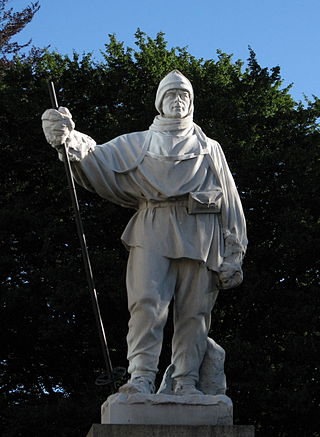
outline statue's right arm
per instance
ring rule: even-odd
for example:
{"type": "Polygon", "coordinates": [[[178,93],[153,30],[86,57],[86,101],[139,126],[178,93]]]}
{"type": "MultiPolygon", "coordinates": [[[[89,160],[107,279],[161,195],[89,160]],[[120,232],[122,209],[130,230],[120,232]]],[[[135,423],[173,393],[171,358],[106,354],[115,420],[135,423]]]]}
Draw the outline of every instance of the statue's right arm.
{"type": "MultiPolygon", "coordinates": [[[[110,153],[110,142],[97,146],[95,141],[87,135],[75,130],[75,126],[70,113],[66,108],[59,107],[59,110],[49,109],[42,114],[42,124],[44,133],[47,140],[58,152],[60,160],[64,162],[64,155],[63,144],[66,145],[67,152],[71,165],[71,169],[74,180],[80,185],[86,189],[96,193],[100,196],[110,201],[124,206],[136,208],[137,200],[131,196],[127,195],[128,187],[125,181],[125,177],[118,177],[119,174],[124,174],[131,165],[131,154],[127,153],[122,156],[110,153]],[[105,147],[108,143],[109,147],[105,147]]],[[[126,144],[126,140],[122,139],[117,142],[117,147],[112,149],[118,151],[127,149],[126,144]]],[[[139,155],[135,159],[139,159],[139,155]]]]}
{"type": "Polygon", "coordinates": [[[44,112],[42,116],[42,126],[47,142],[53,146],[58,151],[60,160],[63,160],[62,150],[61,146],[65,143],[66,145],[70,161],[76,162],[81,160],[90,152],[94,150],[96,143],[92,138],[85,134],[79,132],[74,129],[75,125],[70,111],[66,108],[60,106],[58,110],[53,109],[49,109],[44,112]]]}

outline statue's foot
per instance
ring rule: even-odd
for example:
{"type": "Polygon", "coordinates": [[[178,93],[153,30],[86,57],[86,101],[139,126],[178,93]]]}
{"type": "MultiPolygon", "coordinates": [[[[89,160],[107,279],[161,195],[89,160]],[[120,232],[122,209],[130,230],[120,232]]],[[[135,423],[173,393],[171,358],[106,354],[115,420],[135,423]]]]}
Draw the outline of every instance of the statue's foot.
{"type": "Polygon", "coordinates": [[[143,393],[147,394],[151,394],[155,392],[155,387],[153,382],[149,379],[143,376],[139,376],[137,377],[131,378],[128,382],[119,388],[119,392],[127,394],[143,393]]]}
{"type": "Polygon", "coordinates": [[[183,396],[186,395],[204,395],[204,393],[197,389],[194,384],[190,383],[177,382],[174,387],[174,394],[177,395],[183,396]]]}

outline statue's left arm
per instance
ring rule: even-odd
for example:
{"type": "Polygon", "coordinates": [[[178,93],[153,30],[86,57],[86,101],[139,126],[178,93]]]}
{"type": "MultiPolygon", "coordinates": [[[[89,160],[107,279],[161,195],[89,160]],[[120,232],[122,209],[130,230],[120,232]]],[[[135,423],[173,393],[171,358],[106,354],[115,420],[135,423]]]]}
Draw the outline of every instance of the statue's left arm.
{"type": "Polygon", "coordinates": [[[219,270],[220,288],[227,289],[235,287],[241,283],[243,279],[242,267],[242,263],[246,250],[247,244],[246,223],[242,206],[237,188],[221,147],[217,142],[215,145],[215,162],[216,162],[219,180],[223,190],[223,198],[221,214],[221,223],[224,240],[224,258],[219,270]]]}

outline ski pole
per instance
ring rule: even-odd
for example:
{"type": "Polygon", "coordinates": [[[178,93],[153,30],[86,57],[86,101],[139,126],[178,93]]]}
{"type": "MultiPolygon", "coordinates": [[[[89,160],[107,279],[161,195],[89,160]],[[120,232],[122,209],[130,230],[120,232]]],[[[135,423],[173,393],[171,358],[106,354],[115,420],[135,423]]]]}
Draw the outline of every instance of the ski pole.
{"type": "MultiPolygon", "coordinates": [[[[92,300],[93,308],[99,334],[105,364],[108,378],[106,384],[112,383],[114,389],[115,389],[113,369],[112,365],[105,332],[103,322],[101,316],[97,293],[95,287],[91,265],[88,251],[84,232],[81,218],[78,200],[75,186],[72,174],[70,162],[65,142],[62,146],[63,157],[68,184],[71,197],[78,234],[80,242],[83,260],[85,268],[88,285],[92,300]]],[[[52,108],[58,110],[58,104],[53,81],[49,81],[48,85],[52,108]]]]}

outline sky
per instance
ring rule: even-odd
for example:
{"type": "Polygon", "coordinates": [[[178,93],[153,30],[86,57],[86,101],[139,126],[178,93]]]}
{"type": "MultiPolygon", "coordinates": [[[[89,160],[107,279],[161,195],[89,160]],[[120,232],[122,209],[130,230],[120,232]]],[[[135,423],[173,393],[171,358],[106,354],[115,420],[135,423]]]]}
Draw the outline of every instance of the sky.
{"type": "MultiPolygon", "coordinates": [[[[303,100],[305,95],[312,99],[312,95],[320,96],[320,52],[320,0],[160,0],[40,0],[41,7],[31,22],[14,40],[23,43],[32,37],[32,44],[38,47],[48,46],[62,54],[82,53],[92,52],[96,60],[102,59],[100,52],[108,41],[108,34],[116,34],[117,40],[124,42],[125,46],[134,47],[134,34],[138,28],[154,39],[159,31],[164,32],[169,47],[188,47],[188,52],[197,58],[210,59],[217,59],[216,49],[234,55],[233,60],[242,59],[245,63],[249,55],[248,45],[254,50],[260,66],[270,68],[280,65],[284,86],[294,83],[290,92],[296,100],[303,100]]],[[[32,2],[26,0],[10,0],[8,4],[16,10],[20,10],[32,2]]]]}

